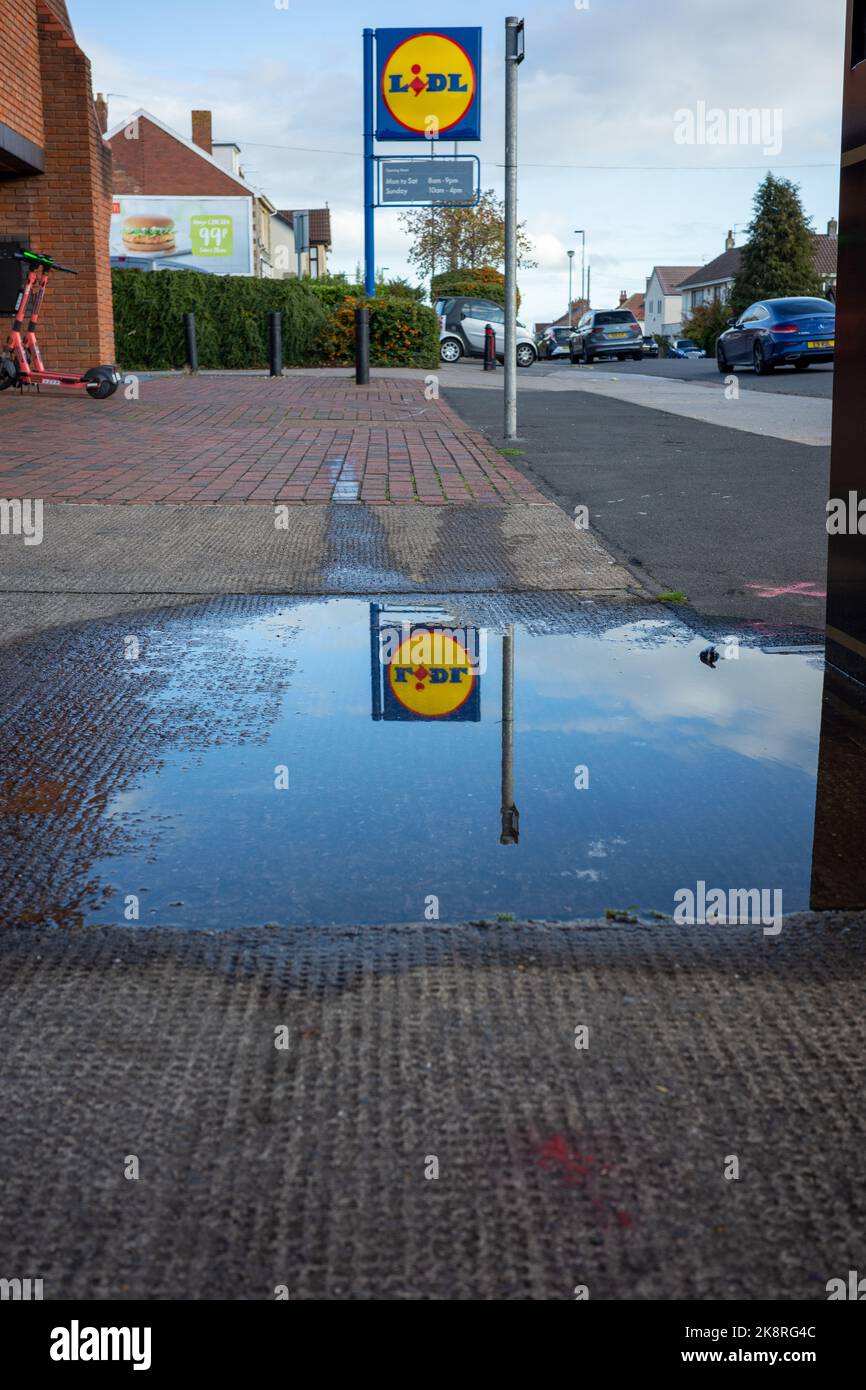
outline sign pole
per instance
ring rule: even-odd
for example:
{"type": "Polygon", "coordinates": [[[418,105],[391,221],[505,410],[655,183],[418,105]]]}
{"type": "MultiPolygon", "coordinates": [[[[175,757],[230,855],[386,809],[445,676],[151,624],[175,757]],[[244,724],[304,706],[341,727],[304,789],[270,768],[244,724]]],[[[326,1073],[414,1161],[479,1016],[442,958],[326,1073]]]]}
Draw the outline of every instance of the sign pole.
{"type": "Polygon", "coordinates": [[[523,60],[523,21],[509,16],[505,22],[506,33],[505,52],[505,322],[504,349],[504,437],[509,440],[517,439],[516,336],[517,286],[517,126],[518,64],[523,60]]]}
{"type": "Polygon", "coordinates": [[[374,235],[375,177],[374,142],[374,44],[375,30],[364,28],[363,35],[364,128],[363,144],[364,166],[364,235],[365,257],[365,294],[372,298],[375,293],[375,258],[374,235]]]}

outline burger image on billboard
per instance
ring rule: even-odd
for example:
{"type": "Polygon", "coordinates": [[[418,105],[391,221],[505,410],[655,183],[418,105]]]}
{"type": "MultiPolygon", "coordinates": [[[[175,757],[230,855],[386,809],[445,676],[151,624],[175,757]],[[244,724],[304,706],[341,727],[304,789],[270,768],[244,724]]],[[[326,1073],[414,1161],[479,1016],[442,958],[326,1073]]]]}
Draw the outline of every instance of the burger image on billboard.
{"type": "Polygon", "coordinates": [[[125,217],[122,228],[122,240],[125,247],[132,251],[171,252],[176,249],[174,220],[168,217],[150,214],[125,217]]]}

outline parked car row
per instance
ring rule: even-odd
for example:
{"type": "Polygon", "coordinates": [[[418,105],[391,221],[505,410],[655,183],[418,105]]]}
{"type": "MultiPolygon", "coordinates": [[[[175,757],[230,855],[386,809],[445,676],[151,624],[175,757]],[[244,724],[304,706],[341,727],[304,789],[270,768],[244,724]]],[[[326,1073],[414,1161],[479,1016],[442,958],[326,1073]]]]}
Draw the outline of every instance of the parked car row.
{"type": "MultiPolygon", "coordinates": [[[[759,376],[771,372],[775,366],[789,364],[800,372],[815,362],[833,362],[835,347],[835,304],[823,299],[805,297],[767,300],[752,305],[719,336],[716,352],[718,370],[725,374],[737,367],[751,366],[759,376]]],[[[597,360],[658,358],[660,348],[653,335],[644,335],[634,313],[625,309],[587,311],[574,327],[551,325],[536,340],[522,322],[517,324],[517,365],[528,368],[540,357],[546,360],[568,357],[573,364],[589,365],[597,360]]],[[[499,361],[504,360],[504,309],[491,301],[458,296],[437,300],[434,308],[440,319],[440,355],[443,362],[456,363],[464,356],[483,357],[487,324],[492,326],[495,336],[495,354],[499,361]]],[[[706,358],[705,350],[687,338],[676,338],[668,345],[668,356],[682,360],[706,358]]]]}

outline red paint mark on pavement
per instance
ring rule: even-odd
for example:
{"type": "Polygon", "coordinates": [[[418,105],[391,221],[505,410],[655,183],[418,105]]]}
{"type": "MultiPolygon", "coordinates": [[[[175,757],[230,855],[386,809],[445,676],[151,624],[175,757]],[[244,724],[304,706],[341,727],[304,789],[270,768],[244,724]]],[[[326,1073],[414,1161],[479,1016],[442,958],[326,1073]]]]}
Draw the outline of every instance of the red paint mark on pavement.
{"type": "Polygon", "coordinates": [[[745,587],[756,591],[757,597],[769,599],[787,595],[800,595],[808,597],[821,598],[826,598],[826,591],[816,589],[816,581],[803,581],[792,585],[784,586],[772,586],[765,584],[750,584],[745,587]]]}

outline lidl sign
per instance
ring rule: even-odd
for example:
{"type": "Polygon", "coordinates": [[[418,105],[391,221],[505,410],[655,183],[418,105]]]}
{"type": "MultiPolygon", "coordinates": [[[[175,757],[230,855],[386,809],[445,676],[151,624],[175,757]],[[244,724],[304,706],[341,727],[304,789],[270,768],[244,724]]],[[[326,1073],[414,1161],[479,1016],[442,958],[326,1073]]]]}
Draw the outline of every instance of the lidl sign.
{"type": "Polygon", "coordinates": [[[434,30],[380,29],[376,31],[377,57],[377,140],[431,140],[443,136],[451,140],[480,140],[481,28],[450,28],[434,30]]]}
{"type": "Polygon", "coordinates": [[[477,662],[458,633],[452,630],[424,626],[415,628],[388,652],[384,667],[384,691],[383,716],[385,720],[460,721],[478,721],[480,717],[480,675],[477,662]]]}

